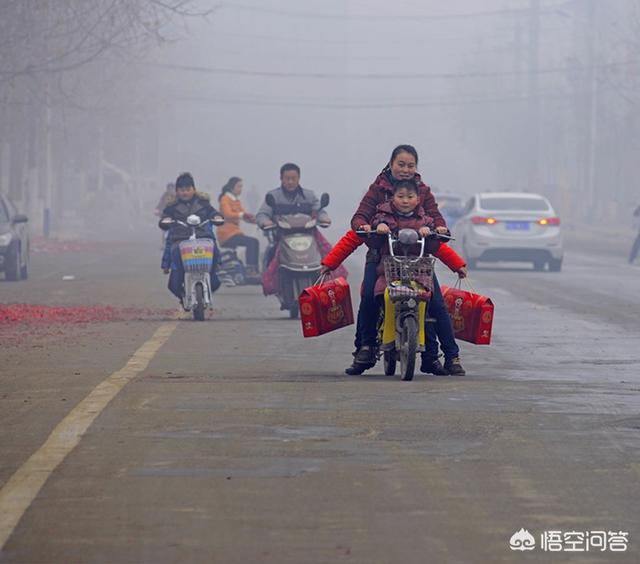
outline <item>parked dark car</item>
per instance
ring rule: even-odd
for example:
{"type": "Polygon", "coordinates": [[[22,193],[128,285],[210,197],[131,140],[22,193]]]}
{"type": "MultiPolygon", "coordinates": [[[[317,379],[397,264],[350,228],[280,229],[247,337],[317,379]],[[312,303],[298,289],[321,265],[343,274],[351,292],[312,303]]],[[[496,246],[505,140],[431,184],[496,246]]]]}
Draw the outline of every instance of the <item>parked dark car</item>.
{"type": "Polygon", "coordinates": [[[26,215],[18,213],[17,209],[8,197],[0,194],[0,272],[4,272],[6,280],[15,281],[28,278],[29,248],[28,219],[26,215]]]}

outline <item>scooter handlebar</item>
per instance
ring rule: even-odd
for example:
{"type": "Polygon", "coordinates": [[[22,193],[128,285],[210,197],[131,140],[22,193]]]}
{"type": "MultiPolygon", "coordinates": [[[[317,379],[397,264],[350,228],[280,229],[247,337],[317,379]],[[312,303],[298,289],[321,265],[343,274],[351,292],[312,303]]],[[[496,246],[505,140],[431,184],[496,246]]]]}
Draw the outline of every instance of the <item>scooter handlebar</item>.
{"type": "MultiPolygon", "coordinates": [[[[398,239],[391,233],[383,234],[378,233],[374,230],[368,231],[360,229],[354,231],[356,234],[366,236],[386,237],[390,236],[394,238],[394,241],[398,239]]],[[[436,239],[442,241],[451,241],[456,239],[450,235],[438,233],[438,232],[433,231],[424,238],[426,239],[436,239]]]]}

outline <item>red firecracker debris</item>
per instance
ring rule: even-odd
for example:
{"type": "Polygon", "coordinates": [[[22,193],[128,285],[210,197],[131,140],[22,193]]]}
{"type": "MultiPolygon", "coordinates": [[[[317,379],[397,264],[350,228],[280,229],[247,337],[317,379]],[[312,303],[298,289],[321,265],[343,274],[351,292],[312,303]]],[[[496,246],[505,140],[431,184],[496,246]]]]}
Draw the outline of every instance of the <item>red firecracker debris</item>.
{"type": "Polygon", "coordinates": [[[90,306],[56,306],[25,304],[0,304],[0,325],[44,323],[49,324],[72,324],[148,320],[160,320],[173,317],[176,310],[139,308],[118,308],[98,305],[90,306]]]}
{"type": "Polygon", "coordinates": [[[69,240],[49,239],[42,237],[36,237],[31,240],[30,245],[31,251],[36,254],[46,254],[70,252],[93,252],[112,248],[126,244],[122,242],[96,241],[78,240],[69,240]]]}

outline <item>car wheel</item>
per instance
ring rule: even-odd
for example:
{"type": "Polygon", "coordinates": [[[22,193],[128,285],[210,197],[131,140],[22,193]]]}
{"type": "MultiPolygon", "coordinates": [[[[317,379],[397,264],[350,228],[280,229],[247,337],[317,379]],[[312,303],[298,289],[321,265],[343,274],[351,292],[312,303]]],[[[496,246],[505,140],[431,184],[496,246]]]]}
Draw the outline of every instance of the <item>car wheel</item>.
{"type": "Polygon", "coordinates": [[[549,270],[553,272],[559,272],[561,271],[562,263],[563,259],[550,259],[549,262],[549,270]]]}
{"type": "Polygon", "coordinates": [[[14,245],[7,255],[7,264],[5,272],[6,279],[10,281],[18,281],[20,278],[21,267],[20,262],[20,250],[18,245],[14,245]]]}

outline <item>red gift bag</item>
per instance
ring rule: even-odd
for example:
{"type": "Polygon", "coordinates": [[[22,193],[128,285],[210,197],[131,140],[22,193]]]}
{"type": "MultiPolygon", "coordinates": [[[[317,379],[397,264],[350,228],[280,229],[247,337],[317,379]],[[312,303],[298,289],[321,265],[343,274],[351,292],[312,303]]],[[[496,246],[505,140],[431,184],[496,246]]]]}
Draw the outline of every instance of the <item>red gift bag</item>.
{"type": "Polygon", "coordinates": [[[340,277],[325,282],[322,276],[318,283],[304,290],[298,298],[303,332],[304,337],[318,336],[354,323],[354,319],[349,285],[344,277],[340,277]]]}
{"type": "Polygon", "coordinates": [[[451,319],[456,338],[479,345],[490,345],[493,318],[494,314],[494,306],[490,298],[473,292],[462,290],[458,281],[454,287],[441,286],[445,303],[451,319]]]}

